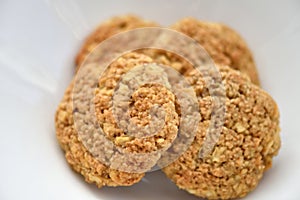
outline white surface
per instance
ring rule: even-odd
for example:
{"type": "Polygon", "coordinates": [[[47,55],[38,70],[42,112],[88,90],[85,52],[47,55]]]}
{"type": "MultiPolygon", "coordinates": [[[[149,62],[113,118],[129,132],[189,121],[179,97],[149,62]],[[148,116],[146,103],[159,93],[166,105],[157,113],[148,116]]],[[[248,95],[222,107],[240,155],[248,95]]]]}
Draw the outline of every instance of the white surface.
{"type": "Polygon", "coordinates": [[[245,199],[274,200],[300,200],[299,186],[300,172],[299,144],[300,138],[298,122],[300,109],[300,97],[299,93],[300,77],[300,4],[299,0],[289,1],[227,1],[217,0],[209,1],[175,0],[171,1],[153,0],[149,1],[135,0],[122,0],[108,1],[92,0],[88,1],[72,0],[63,1],[57,0],[46,1],[30,0],[23,1],[9,0],[0,0],[0,100],[1,110],[0,171],[0,200],[7,200],[70,199],[75,200],[90,199],[106,200],[113,199],[198,199],[180,190],[167,180],[161,172],[156,172],[146,176],[141,183],[129,188],[106,188],[99,190],[95,186],[86,184],[81,177],[70,170],[56,141],[55,136],[53,116],[56,108],[71,77],[73,66],[73,58],[82,40],[94,26],[103,20],[113,15],[135,13],[148,19],[157,21],[166,26],[185,16],[195,16],[201,19],[217,21],[221,21],[230,25],[242,34],[253,51],[257,62],[263,87],[271,94],[278,103],[281,112],[282,146],[279,157],[275,158],[274,167],[266,173],[258,188],[245,199]]]}

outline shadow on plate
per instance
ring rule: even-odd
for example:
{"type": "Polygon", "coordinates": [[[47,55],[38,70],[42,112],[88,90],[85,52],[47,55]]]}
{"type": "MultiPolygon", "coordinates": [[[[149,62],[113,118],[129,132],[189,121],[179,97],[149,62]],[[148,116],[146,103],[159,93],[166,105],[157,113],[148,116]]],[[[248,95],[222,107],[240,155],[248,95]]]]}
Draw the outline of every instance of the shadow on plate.
{"type": "Polygon", "coordinates": [[[173,183],[160,171],[151,172],[147,173],[145,177],[138,183],[132,186],[128,187],[115,187],[117,188],[109,187],[104,187],[100,189],[94,185],[90,185],[83,182],[84,185],[100,199],[111,200],[109,199],[117,200],[115,199],[130,200],[141,200],[139,199],[148,200],[158,199],[165,200],[187,199],[190,200],[201,200],[201,198],[198,198],[182,190],[178,189],[178,187],[173,183]]]}

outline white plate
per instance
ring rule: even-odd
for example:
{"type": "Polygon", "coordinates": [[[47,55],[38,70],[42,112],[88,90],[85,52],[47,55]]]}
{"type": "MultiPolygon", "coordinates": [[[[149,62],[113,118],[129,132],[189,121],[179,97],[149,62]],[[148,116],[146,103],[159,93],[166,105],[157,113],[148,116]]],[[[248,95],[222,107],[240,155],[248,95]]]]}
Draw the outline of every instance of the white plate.
{"type": "Polygon", "coordinates": [[[278,103],[281,112],[282,144],[280,154],[275,160],[273,168],[267,172],[256,190],[244,199],[275,200],[300,200],[299,182],[300,176],[299,142],[300,138],[299,129],[300,97],[299,93],[300,79],[300,62],[299,58],[300,46],[300,2],[296,0],[292,1],[224,1],[220,0],[206,1],[179,0],[165,1],[120,0],[110,1],[91,0],[87,1],[73,0],[62,1],[58,0],[41,1],[35,0],[18,1],[14,0],[1,0],[0,5],[0,83],[1,127],[0,153],[1,159],[0,172],[2,180],[0,184],[0,200],[75,199],[103,200],[116,199],[199,199],[177,189],[160,171],[149,174],[138,184],[131,187],[98,189],[93,185],[89,185],[84,182],[82,177],[72,172],[66,163],[63,154],[58,145],[55,138],[54,121],[54,113],[66,87],[71,79],[73,68],[73,59],[84,37],[101,21],[115,15],[131,13],[168,25],[185,16],[194,16],[200,19],[224,22],[239,31],[244,37],[253,51],[258,65],[263,88],[269,92],[278,103]]]}

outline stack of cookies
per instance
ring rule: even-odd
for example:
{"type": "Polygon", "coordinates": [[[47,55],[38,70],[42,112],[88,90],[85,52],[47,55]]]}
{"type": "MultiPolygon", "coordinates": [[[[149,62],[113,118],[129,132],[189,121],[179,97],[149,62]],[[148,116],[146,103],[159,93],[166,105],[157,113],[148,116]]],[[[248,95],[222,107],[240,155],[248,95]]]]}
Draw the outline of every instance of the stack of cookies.
{"type": "MultiPolygon", "coordinates": [[[[222,24],[200,21],[193,18],[186,18],[178,21],[167,29],[161,28],[158,24],[133,16],[120,16],[111,19],[103,23],[89,36],[76,57],[76,74],[67,89],[61,102],[58,107],[55,118],[57,139],[65,153],[66,160],[75,171],[83,175],[87,182],[94,183],[100,188],[104,186],[130,186],[140,181],[146,172],[158,167],[181,189],[200,197],[210,199],[231,199],[243,197],[256,188],[265,171],[272,167],[272,158],[277,155],[280,148],[279,112],[276,103],[268,93],[261,89],[258,74],[253,57],[244,40],[232,29],[222,24]],[[128,43],[117,44],[121,49],[136,39],[131,35],[133,30],[157,29],[175,32],[184,37],[189,37],[191,45],[200,45],[210,59],[210,64],[203,62],[197,66],[183,55],[163,49],[141,48],[114,54],[110,57],[101,44],[108,47],[110,38],[116,38],[120,35],[128,35],[128,43]],[[218,74],[209,78],[200,69],[202,64],[208,72],[207,66],[213,65],[218,74]],[[177,75],[183,77],[181,81],[189,85],[184,87],[174,80],[177,75]],[[218,97],[222,100],[219,108],[214,97],[218,97]],[[216,80],[220,79],[218,84],[210,84],[208,80],[216,80]],[[167,71],[177,71],[169,77],[167,71]],[[205,144],[209,141],[211,145],[207,149],[205,144]],[[221,92],[212,92],[212,87],[221,92]],[[164,118],[161,122],[156,118],[164,118]],[[179,95],[185,93],[189,95],[179,95]]],[[[181,48],[190,49],[191,58],[196,53],[188,45],[182,44],[181,48]]],[[[151,44],[157,42],[146,35],[141,38],[151,44]]],[[[180,39],[171,41],[164,35],[164,41],[180,44],[180,39]]]]}

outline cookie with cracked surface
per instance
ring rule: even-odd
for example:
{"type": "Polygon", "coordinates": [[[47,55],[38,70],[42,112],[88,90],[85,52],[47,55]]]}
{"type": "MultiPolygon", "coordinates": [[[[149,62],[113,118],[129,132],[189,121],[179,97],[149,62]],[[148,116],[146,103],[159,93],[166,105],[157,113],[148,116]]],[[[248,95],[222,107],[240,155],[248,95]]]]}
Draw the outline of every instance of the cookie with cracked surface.
{"type": "Polygon", "coordinates": [[[76,65],[76,72],[80,66],[83,62],[89,53],[91,53],[96,46],[103,41],[116,34],[138,28],[151,27],[155,27],[159,26],[155,23],[150,21],[147,21],[136,16],[132,15],[126,15],[122,16],[117,16],[110,19],[99,25],[99,26],[92,34],[88,36],[76,57],[75,63],[76,65]]]}
{"type": "Polygon", "coordinates": [[[231,199],[243,197],[256,188],[265,171],[272,166],[272,159],[278,152],[280,148],[279,121],[279,112],[276,104],[272,98],[264,91],[260,88],[252,83],[248,77],[241,73],[228,67],[219,67],[226,93],[225,103],[226,107],[225,120],[221,130],[220,136],[212,151],[206,156],[202,157],[198,156],[202,149],[206,136],[207,130],[211,121],[212,100],[207,89],[205,89],[205,83],[198,72],[194,71],[190,71],[187,77],[190,84],[194,86],[198,98],[200,110],[202,118],[195,138],[192,144],[187,151],[174,162],[163,169],[164,173],[180,188],[200,197],[211,199],[231,199]]]}
{"type": "MultiPolygon", "coordinates": [[[[86,181],[90,183],[95,183],[99,188],[103,186],[128,186],[133,184],[139,182],[144,175],[144,173],[130,173],[121,171],[111,168],[97,159],[83,143],[82,138],[79,137],[78,129],[79,127],[79,131],[83,126],[78,121],[76,126],[75,122],[74,117],[77,112],[79,108],[74,108],[74,88],[76,93],[78,89],[86,88],[90,88],[94,87],[89,80],[90,77],[84,74],[82,76],[87,78],[85,79],[81,78],[82,81],[76,82],[76,76],[66,91],[62,101],[61,102],[58,107],[55,118],[56,130],[56,135],[61,147],[65,152],[65,156],[67,161],[74,170],[78,172],[84,176],[86,181]],[[75,89],[75,84],[79,84],[79,86],[77,85],[75,89]]],[[[77,97],[81,100],[84,108],[84,96],[77,97]]],[[[95,67],[91,67],[91,71],[97,68],[95,67]]]]}
{"type": "Polygon", "coordinates": [[[178,128],[178,115],[175,108],[175,97],[168,89],[159,84],[141,84],[138,88],[133,87],[131,92],[124,90],[124,87],[131,88],[132,77],[126,77],[131,81],[123,85],[116,85],[122,75],[126,73],[130,76],[139,77],[138,74],[142,75],[147,74],[152,78],[156,76],[164,84],[168,85],[168,79],[162,79],[163,72],[158,71],[150,66],[143,68],[144,64],[152,63],[152,59],[144,55],[135,53],[129,53],[119,58],[110,65],[104,72],[99,81],[97,75],[97,63],[89,64],[82,69],[74,79],[66,91],[64,97],[57,110],[55,119],[57,139],[65,153],[67,161],[73,169],[83,175],[88,183],[95,183],[98,187],[107,186],[128,186],[138,182],[144,175],[144,173],[152,168],[160,157],[160,151],[166,150],[177,136],[178,128]],[[113,111],[112,100],[116,87],[121,88],[120,99],[123,101],[117,103],[117,108],[119,105],[120,110],[116,109],[116,116],[123,120],[126,114],[123,111],[127,100],[128,104],[129,117],[136,126],[130,125],[123,130],[117,126],[113,111]],[[92,101],[94,103],[97,122],[103,130],[103,137],[96,134],[97,129],[94,125],[90,119],[91,114],[89,106],[90,100],[87,96],[91,93],[95,95],[92,101]],[[164,111],[154,110],[155,115],[163,119],[163,124],[158,120],[154,120],[155,116],[151,116],[151,108],[157,106],[164,111]],[[145,130],[146,135],[139,135],[137,138],[133,135],[126,135],[127,131],[141,134],[145,130]],[[141,65],[142,71],[133,71],[131,75],[130,70],[141,65]],[[115,146],[125,150],[125,154],[115,149],[115,146]],[[141,156],[135,156],[127,153],[141,153],[141,156]],[[151,130],[153,135],[149,136],[147,130],[151,130]],[[125,94],[129,94],[129,98],[124,100],[125,94]],[[107,142],[108,140],[114,143],[113,145],[107,142]]]}
{"type": "Polygon", "coordinates": [[[229,66],[246,74],[250,77],[251,81],[257,85],[259,85],[259,78],[255,63],[251,52],[247,45],[241,36],[237,32],[225,25],[218,23],[202,21],[192,18],[185,18],[180,20],[170,27],[170,28],[180,32],[194,39],[200,44],[201,44],[208,53],[212,58],[216,64],[225,65],[229,66]]]}
{"type": "Polygon", "coordinates": [[[69,163],[73,170],[79,173],[85,177],[86,182],[90,183],[94,183],[100,188],[103,186],[127,186],[131,185],[140,181],[144,175],[144,174],[122,172],[108,167],[96,159],[81,142],[74,124],[73,111],[74,113],[72,98],[72,91],[74,87],[74,80],[69,86],[66,91],[63,98],[57,109],[55,119],[57,140],[58,140],[61,147],[65,152],[65,156],[68,163],[69,163]]]}

